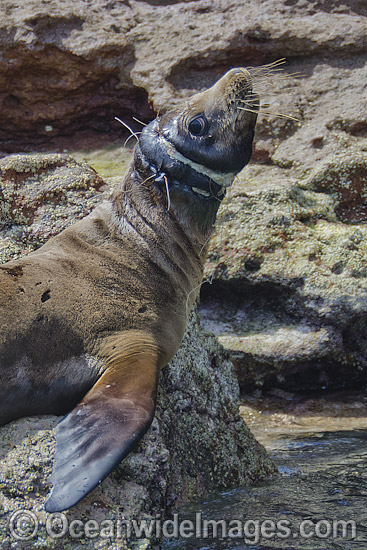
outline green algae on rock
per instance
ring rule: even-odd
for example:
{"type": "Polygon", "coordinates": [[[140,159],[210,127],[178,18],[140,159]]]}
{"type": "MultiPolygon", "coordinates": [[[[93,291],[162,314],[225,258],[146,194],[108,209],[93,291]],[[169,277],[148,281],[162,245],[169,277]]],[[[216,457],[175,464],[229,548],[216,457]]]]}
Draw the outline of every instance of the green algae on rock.
{"type": "MultiPolygon", "coordinates": [[[[173,505],[189,499],[203,496],[214,490],[262,481],[276,472],[263,447],[254,438],[239,415],[239,391],[232,364],[217,341],[201,329],[196,313],[192,311],[181,348],[169,365],[162,371],[156,417],[151,428],[135,451],[98,487],[78,505],[65,513],[68,520],[79,519],[102,521],[167,518],[173,505]]],[[[57,155],[13,155],[0,160],[1,185],[4,203],[1,233],[3,261],[38,248],[48,238],[84,215],[109,192],[103,181],[91,168],[68,157],[57,155]]],[[[57,417],[36,417],[20,419],[0,428],[2,441],[0,466],[1,546],[11,548],[14,542],[9,531],[9,522],[12,512],[23,509],[34,511],[40,522],[40,531],[23,548],[20,542],[17,547],[26,550],[30,547],[60,549],[60,541],[49,538],[45,529],[46,515],[42,508],[50,489],[48,479],[51,470],[54,445],[53,432],[57,417]]],[[[62,539],[63,548],[81,549],[122,550],[134,547],[134,535],[129,542],[122,536],[119,540],[113,532],[110,537],[93,539],[67,537],[62,539]]],[[[155,548],[153,536],[136,541],[140,548],[155,548]]]]}

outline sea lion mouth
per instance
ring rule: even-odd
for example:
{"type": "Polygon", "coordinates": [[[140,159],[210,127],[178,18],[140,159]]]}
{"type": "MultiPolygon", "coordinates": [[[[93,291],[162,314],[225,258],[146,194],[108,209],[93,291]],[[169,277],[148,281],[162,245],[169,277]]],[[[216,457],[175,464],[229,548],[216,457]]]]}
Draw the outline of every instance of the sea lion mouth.
{"type": "Polygon", "coordinates": [[[136,159],[143,168],[145,173],[150,173],[149,180],[155,184],[163,191],[168,186],[169,191],[175,190],[193,194],[198,198],[204,200],[222,200],[225,195],[226,188],[233,180],[235,174],[216,172],[194,162],[182,155],[175,147],[162,133],[160,129],[160,120],[157,119],[143,129],[136,151],[136,159]]]}

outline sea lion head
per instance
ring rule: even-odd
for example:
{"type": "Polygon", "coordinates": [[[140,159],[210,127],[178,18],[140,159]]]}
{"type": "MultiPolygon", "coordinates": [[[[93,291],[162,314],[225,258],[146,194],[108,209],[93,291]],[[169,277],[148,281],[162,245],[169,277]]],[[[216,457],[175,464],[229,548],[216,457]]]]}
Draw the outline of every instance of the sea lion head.
{"type": "Polygon", "coordinates": [[[206,234],[213,225],[218,207],[225,194],[226,190],[232,183],[236,175],[249,161],[251,157],[254,132],[259,104],[258,96],[252,91],[252,79],[249,71],[243,68],[236,68],[229,71],[210,88],[191,97],[184,105],[157,118],[143,129],[135,153],[135,164],[143,173],[145,179],[160,191],[179,220],[190,227],[196,227],[200,233],[206,234]]]}

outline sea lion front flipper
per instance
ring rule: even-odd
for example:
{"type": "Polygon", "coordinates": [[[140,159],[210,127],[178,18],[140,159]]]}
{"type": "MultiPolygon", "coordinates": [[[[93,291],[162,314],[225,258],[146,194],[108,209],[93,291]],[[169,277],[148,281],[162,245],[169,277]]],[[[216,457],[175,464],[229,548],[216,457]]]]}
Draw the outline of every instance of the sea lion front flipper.
{"type": "Polygon", "coordinates": [[[107,360],[108,368],[76,408],[71,411],[57,426],[55,463],[52,476],[53,488],[50,497],[45,506],[47,513],[65,510],[73,506],[98,485],[132,449],[145,433],[151,424],[154,415],[159,369],[157,347],[151,342],[139,343],[135,341],[125,347],[123,353],[113,354],[107,360]]]}

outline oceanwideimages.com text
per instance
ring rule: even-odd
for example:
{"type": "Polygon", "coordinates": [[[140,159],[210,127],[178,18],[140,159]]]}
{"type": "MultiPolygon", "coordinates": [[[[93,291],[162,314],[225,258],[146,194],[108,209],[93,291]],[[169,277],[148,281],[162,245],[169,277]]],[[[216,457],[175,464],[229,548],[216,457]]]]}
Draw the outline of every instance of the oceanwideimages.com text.
{"type": "Polygon", "coordinates": [[[180,519],[179,514],[174,514],[172,519],[167,520],[155,519],[129,520],[119,519],[115,520],[107,519],[98,522],[93,519],[85,520],[70,518],[64,513],[56,513],[41,517],[29,510],[18,510],[12,514],[9,524],[10,535],[16,540],[23,541],[35,540],[41,530],[46,530],[47,536],[53,539],[61,539],[65,537],[70,537],[74,539],[147,539],[155,538],[178,539],[215,539],[220,538],[241,539],[247,544],[257,544],[262,541],[295,539],[352,540],[356,538],[356,523],[352,520],[331,520],[323,519],[319,520],[305,519],[297,525],[287,519],[274,520],[268,519],[261,520],[253,519],[242,520],[238,519],[208,519],[203,517],[201,513],[197,513],[194,519],[180,519]]]}

